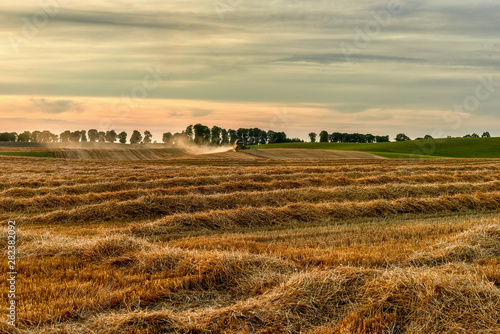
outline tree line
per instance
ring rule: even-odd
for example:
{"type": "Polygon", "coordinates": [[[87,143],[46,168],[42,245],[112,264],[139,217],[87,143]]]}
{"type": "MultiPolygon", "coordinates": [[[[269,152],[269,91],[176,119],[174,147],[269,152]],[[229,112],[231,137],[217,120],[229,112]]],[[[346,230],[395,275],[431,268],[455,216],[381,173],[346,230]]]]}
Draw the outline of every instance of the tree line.
{"type": "MultiPolygon", "coordinates": [[[[101,131],[94,129],[89,129],[91,130],[71,131],[67,130],[58,135],[46,130],[44,131],[25,131],[21,133],[11,132],[0,133],[0,141],[8,142],[55,143],[59,142],[63,143],[74,142],[106,142],[113,143],[117,141],[124,144],[127,142],[127,133],[123,131],[117,134],[115,130],[101,131]]],[[[140,143],[151,143],[152,135],[149,130],[144,132],[144,137],[139,131],[134,130],[129,140],[129,142],[133,144],[140,143]]]]}
{"type": "MultiPolygon", "coordinates": [[[[298,138],[288,138],[285,132],[266,131],[256,128],[225,129],[217,126],[209,127],[202,124],[190,125],[184,130],[173,134],[169,132],[163,133],[161,141],[165,144],[174,145],[182,142],[200,145],[222,146],[231,144],[240,139],[247,145],[253,145],[294,142],[304,142],[298,138]]],[[[90,130],[72,131],[67,130],[58,135],[47,131],[25,131],[21,133],[11,132],[0,133],[0,142],[16,142],[49,143],[90,142],[113,143],[118,142],[124,144],[128,143],[133,144],[151,144],[153,135],[147,130],[142,133],[135,129],[130,136],[124,131],[118,133],[114,130],[100,131],[91,128],[90,130]]],[[[329,134],[325,129],[318,134],[312,132],[308,134],[311,142],[352,143],[371,143],[390,142],[389,135],[381,136],[369,134],[349,133],[334,132],[329,134]]],[[[476,133],[464,135],[463,138],[491,138],[490,132],[484,132],[481,137],[476,133]]],[[[407,141],[412,139],[402,133],[396,135],[395,141],[407,141]]],[[[414,140],[433,139],[429,134],[414,140]]]]}
{"type": "MultiPolygon", "coordinates": [[[[346,133],[334,132],[330,134],[324,130],[319,133],[319,142],[346,143],[371,143],[390,142],[389,135],[383,136],[377,136],[370,134],[346,133]]],[[[489,132],[482,132],[484,133],[480,136],[476,133],[464,135],[463,138],[490,138],[491,136],[489,132]]],[[[413,140],[403,133],[398,133],[394,139],[394,140],[398,142],[403,141],[408,141],[413,140]]],[[[318,134],[311,132],[309,136],[311,142],[316,142],[318,138],[318,134]]],[[[426,135],[422,137],[415,138],[415,140],[430,139],[434,138],[430,135],[426,135]]],[[[448,138],[452,138],[449,135],[448,138]]]]}
{"type": "MultiPolygon", "coordinates": [[[[388,135],[384,136],[378,136],[370,134],[346,133],[334,132],[330,134],[325,130],[324,130],[319,133],[319,142],[345,143],[365,143],[386,142],[390,141],[388,135]]],[[[316,142],[318,138],[318,134],[311,132],[309,136],[311,142],[316,142]]]]}
{"type": "MultiPolygon", "coordinates": [[[[172,145],[183,143],[190,143],[198,145],[205,145],[218,146],[229,145],[240,139],[247,145],[294,142],[303,142],[303,140],[296,138],[288,138],[285,132],[276,132],[272,130],[267,131],[257,128],[240,128],[236,130],[230,129],[227,130],[217,126],[210,127],[200,124],[190,125],[184,130],[173,134],[170,132],[163,133],[162,138],[162,143],[172,145]]],[[[114,130],[100,131],[93,129],[89,130],[73,131],[66,130],[58,135],[46,130],[44,131],[25,131],[21,133],[11,132],[0,133],[0,141],[9,142],[55,143],[86,142],[114,143],[118,142],[126,145],[127,141],[131,144],[148,144],[152,143],[152,135],[150,131],[145,131],[142,133],[135,129],[130,136],[124,131],[118,133],[114,130]]]]}
{"type": "MultiPolygon", "coordinates": [[[[481,137],[476,133],[472,133],[474,134],[468,134],[462,137],[465,138],[477,138],[481,137]]],[[[489,132],[482,132],[484,133],[480,136],[483,138],[491,138],[491,136],[489,132]]]]}
{"type": "Polygon", "coordinates": [[[173,144],[184,141],[198,145],[203,145],[220,146],[229,145],[240,139],[247,145],[253,145],[277,143],[296,142],[303,142],[303,140],[296,138],[288,138],[285,132],[276,132],[272,130],[267,131],[257,128],[240,128],[236,130],[230,129],[226,129],[216,126],[211,127],[201,124],[197,124],[193,125],[189,125],[183,132],[173,134],[170,132],[163,133],[162,140],[164,144],[173,144]]]}

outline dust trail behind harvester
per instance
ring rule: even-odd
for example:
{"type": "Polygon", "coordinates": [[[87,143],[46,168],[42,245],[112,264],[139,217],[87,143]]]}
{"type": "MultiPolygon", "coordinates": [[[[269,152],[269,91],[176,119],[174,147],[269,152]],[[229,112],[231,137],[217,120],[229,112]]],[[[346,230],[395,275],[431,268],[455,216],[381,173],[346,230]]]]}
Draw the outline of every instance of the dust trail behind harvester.
{"type": "Polygon", "coordinates": [[[137,144],[132,145],[128,144],[104,143],[77,143],[51,144],[47,145],[47,149],[53,152],[56,158],[77,159],[118,160],[141,160],[186,159],[197,158],[201,155],[206,154],[226,152],[232,149],[228,146],[220,147],[201,146],[186,142],[178,142],[174,145],[152,144],[141,145],[137,144]]]}
{"type": "Polygon", "coordinates": [[[207,154],[220,153],[227,152],[232,150],[232,146],[209,147],[211,146],[201,146],[190,144],[181,145],[183,144],[179,145],[174,146],[176,147],[185,150],[187,153],[196,155],[207,154]]]}

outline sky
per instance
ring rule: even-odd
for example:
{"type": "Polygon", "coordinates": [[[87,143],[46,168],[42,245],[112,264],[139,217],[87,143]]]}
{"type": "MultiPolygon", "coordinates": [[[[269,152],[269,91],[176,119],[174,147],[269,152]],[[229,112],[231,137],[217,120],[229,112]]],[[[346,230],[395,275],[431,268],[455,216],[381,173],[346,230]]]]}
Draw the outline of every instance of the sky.
{"type": "Polygon", "coordinates": [[[288,136],[306,139],[309,132],[354,132],[393,136],[402,132],[413,138],[429,134],[435,137],[458,136],[489,131],[493,137],[500,135],[500,2],[491,0],[383,0],[359,0],[350,2],[334,0],[90,0],[83,2],[71,0],[3,0],[0,4],[0,131],[48,130],[59,133],[65,130],[149,130],[159,142],[163,132],[178,132],[195,123],[228,128],[251,127],[286,132],[288,136]]]}

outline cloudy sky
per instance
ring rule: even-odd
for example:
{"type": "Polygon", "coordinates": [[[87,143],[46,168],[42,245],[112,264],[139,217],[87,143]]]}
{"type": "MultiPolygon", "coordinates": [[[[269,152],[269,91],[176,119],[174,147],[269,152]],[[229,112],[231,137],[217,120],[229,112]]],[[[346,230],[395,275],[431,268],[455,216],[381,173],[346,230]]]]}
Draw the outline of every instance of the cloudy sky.
{"type": "Polygon", "coordinates": [[[83,2],[73,0],[5,1],[0,2],[0,131],[47,130],[58,132],[93,128],[123,130],[151,130],[158,141],[162,132],[183,130],[189,124],[201,123],[229,128],[254,127],[284,131],[290,136],[306,138],[308,132],[321,130],[395,135],[401,131],[412,137],[427,135],[442,136],[488,131],[495,136],[500,136],[500,3],[492,0],[382,0],[360,0],[351,2],[334,0],[91,0],[83,2]]]}

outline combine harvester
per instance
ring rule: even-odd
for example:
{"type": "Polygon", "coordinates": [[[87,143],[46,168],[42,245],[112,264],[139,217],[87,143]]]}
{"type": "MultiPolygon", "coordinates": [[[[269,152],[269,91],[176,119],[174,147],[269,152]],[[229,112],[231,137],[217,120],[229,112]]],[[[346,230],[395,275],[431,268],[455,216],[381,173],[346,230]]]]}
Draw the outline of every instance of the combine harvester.
{"type": "Polygon", "coordinates": [[[251,149],[245,145],[243,141],[244,140],[239,139],[238,141],[237,139],[233,145],[233,149],[236,153],[237,152],[244,150],[251,149]]]}

